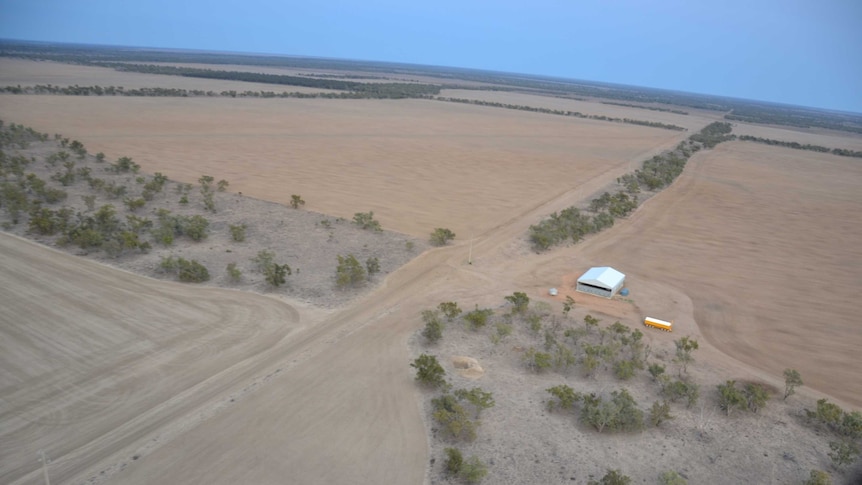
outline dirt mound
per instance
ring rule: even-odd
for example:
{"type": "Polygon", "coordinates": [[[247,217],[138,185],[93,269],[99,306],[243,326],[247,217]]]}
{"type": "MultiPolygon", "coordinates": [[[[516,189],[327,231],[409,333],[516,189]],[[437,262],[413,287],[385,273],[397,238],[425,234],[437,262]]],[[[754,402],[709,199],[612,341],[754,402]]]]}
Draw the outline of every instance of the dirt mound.
{"type": "Polygon", "coordinates": [[[483,368],[480,366],[478,361],[474,358],[463,356],[452,356],[452,362],[456,369],[459,369],[459,374],[466,378],[473,379],[477,379],[483,376],[485,372],[483,368]]]}

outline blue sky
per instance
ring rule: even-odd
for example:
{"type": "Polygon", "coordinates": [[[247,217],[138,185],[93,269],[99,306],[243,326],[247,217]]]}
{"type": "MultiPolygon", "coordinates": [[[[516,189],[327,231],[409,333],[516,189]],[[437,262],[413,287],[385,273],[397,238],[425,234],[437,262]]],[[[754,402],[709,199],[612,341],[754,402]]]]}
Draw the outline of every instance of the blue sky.
{"type": "Polygon", "coordinates": [[[779,102],[862,113],[862,0],[727,0],[716,2],[689,0],[536,0],[532,1],[474,0],[423,2],[385,0],[304,2],[265,0],[229,1],[207,0],[159,0],[132,2],[117,0],[0,0],[0,38],[284,54],[466,67],[600,81],[779,102]]]}

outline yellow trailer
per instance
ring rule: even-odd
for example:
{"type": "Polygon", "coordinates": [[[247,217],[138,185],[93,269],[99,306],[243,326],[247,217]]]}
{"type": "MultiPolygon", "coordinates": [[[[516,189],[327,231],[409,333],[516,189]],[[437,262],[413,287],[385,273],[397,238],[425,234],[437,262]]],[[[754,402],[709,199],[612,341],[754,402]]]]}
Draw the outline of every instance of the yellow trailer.
{"type": "Polygon", "coordinates": [[[657,328],[665,331],[672,332],[673,321],[670,322],[650,317],[646,317],[644,321],[644,325],[647,326],[657,328]]]}

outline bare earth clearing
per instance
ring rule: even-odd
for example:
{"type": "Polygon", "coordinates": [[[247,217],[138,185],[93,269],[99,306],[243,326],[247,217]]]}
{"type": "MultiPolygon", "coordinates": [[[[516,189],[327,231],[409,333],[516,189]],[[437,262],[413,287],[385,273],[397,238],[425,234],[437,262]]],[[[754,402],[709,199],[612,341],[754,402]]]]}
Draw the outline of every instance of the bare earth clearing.
{"type": "MultiPolygon", "coordinates": [[[[619,225],[579,245],[535,256],[524,241],[526,229],[549,213],[582,202],[643,160],[689,135],[656,129],[430,101],[260,100],[2,96],[0,118],[82,141],[90,151],[134,158],[146,170],[193,183],[204,172],[231,181],[231,189],[283,204],[299,192],[312,210],[350,218],[354,212],[373,210],[385,227],[425,238],[433,227],[451,227],[459,236],[456,246],[428,251],[389,275],[375,290],[337,311],[326,312],[249,293],[185,286],[145,279],[4,236],[0,240],[0,304],[16,309],[3,315],[1,476],[20,483],[39,483],[35,451],[44,447],[56,461],[50,468],[56,483],[75,483],[103,477],[117,483],[415,483],[440,481],[441,443],[427,442],[423,393],[417,390],[407,362],[425,347],[416,339],[420,311],[451,299],[466,308],[500,305],[503,296],[521,290],[536,300],[592,264],[610,264],[629,274],[633,302],[611,302],[578,295],[577,319],[589,312],[634,326],[645,312],[677,319],[678,334],[646,334],[665,361],[678,335],[705,336],[691,372],[702,385],[703,414],[681,409],[667,429],[623,436],[601,436],[543,408],[544,389],[566,378],[552,373],[536,377],[523,370],[514,339],[497,349],[486,338],[452,327],[438,350],[449,374],[456,375],[447,357],[467,353],[479,358],[487,373],[476,384],[494,392],[498,405],[485,413],[477,442],[463,449],[491,464],[487,483],[582,483],[609,467],[620,468],[638,483],[652,483],[663,469],[683,470],[693,483],[787,483],[799,480],[812,468],[828,468],[823,438],[799,424],[794,416],[818,394],[803,389],[786,404],[774,403],[765,414],[727,419],[714,411],[714,384],[729,378],[755,379],[779,386],[782,367],[798,367],[808,385],[858,407],[860,329],[851,315],[853,296],[860,294],[859,201],[860,174],[851,159],[735,142],[696,156],[680,180],[619,225]],[[473,265],[466,264],[471,232],[473,265]]],[[[643,373],[630,386],[644,408],[655,398],[643,373]]],[[[603,393],[621,386],[609,374],[581,385],[603,393]]],[[[649,119],[643,110],[631,110],[630,118],[649,119]]],[[[474,384],[453,376],[456,387],[474,384]]]]}

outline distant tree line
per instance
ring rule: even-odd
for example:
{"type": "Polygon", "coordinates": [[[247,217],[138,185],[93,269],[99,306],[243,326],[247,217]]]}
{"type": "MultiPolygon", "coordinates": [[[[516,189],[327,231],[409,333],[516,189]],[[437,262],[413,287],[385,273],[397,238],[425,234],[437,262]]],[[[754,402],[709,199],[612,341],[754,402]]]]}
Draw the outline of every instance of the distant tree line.
{"type": "Polygon", "coordinates": [[[626,103],[605,101],[601,101],[602,104],[634,108],[650,110],[653,111],[666,112],[683,115],[689,115],[689,113],[685,111],[659,107],[639,105],[626,103]]]}
{"type": "Polygon", "coordinates": [[[823,146],[776,140],[745,135],[742,135],[737,138],[742,141],[748,141],[775,146],[779,146],[801,150],[806,150],[824,153],[829,153],[840,156],[862,158],[862,151],[856,151],[847,149],[833,148],[829,148],[823,146]]]}
{"type": "Polygon", "coordinates": [[[558,110],[553,109],[520,105],[469,99],[444,97],[437,97],[433,99],[441,101],[460,103],[482,106],[517,110],[556,115],[621,123],[645,126],[676,131],[686,131],[685,128],[676,125],[625,118],[610,117],[602,115],[594,115],[584,114],[576,111],[558,110]]]}
{"type": "Polygon", "coordinates": [[[238,71],[228,71],[196,68],[142,64],[114,63],[96,63],[102,67],[111,67],[119,71],[201,78],[297,86],[344,91],[348,91],[358,98],[412,98],[439,94],[440,86],[436,85],[416,83],[366,83],[333,79],[324,79],[299,76],[272,74],[238,71]]]}

